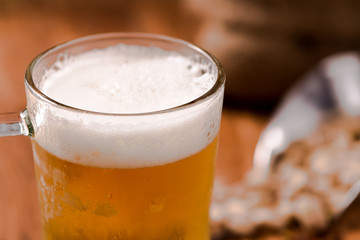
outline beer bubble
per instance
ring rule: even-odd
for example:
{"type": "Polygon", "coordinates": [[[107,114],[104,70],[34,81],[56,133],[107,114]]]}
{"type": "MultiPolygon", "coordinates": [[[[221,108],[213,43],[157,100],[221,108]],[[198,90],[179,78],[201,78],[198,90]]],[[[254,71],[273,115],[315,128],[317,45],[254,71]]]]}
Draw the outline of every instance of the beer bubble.
{"type": "Polygon", "coordinates": [[[150,200],[149,206],[151,214],[152,213],[157,213],[161,212],[164,207],[165,203],[166,203],[166,199],[162,198],[157,198],[155,199],[151,201],[150,200]]]}

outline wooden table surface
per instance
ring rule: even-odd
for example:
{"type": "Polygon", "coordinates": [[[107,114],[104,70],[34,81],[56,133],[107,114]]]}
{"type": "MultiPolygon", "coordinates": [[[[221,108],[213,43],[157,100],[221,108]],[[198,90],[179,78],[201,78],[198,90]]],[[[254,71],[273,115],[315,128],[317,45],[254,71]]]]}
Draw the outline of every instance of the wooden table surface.
{"type": "MultiPolygon", "coordinates": [[[[151,23],[137,25],[133,29],[127,26],[101,23],[101,28],[93,21],[91,27],[81,20],[77,20],[70,15],[65,15],[52,11],[48,12],[31,8],[26,8],[14,10],[10,9],[0,12],[0,112],[18,112],[24,109],[26,105],[23,81],[25,69],[31,60],[42,51],[54,45],[78,37],[99,32],[122,31],[149,31],[148,27],[151,23]]],[[[24,136],[0,138],[0,240],[35,240],[40,239],[40,220],[31,148],[29,138],[24,136]]],[[[246,111],[235,110],[225,108],[222,119],[219,156],[217,167],[217,177],[223,177],[229,183],[238,181],[251,166],[251,161],[256,142],[261,131],[266,124],[268,116],[260,115],[246,111]]],[[[343,239],[360,239],[360,235],[356,231],[345,235],[343,239]]],[[[171,34],[173,33],[160,29],[158,33],[171,34]]],[[[285,239],[272,237],[267,239],[285,239]]]]}

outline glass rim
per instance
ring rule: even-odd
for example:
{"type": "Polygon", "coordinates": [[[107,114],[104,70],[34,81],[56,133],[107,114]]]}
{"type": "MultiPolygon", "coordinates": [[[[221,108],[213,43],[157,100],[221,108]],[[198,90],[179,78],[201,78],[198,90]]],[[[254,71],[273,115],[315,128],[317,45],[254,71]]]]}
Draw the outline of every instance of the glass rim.
{"type": "Polygon", "coordinates": [[[25,85],[31,92],[34,95],[41,100],[53,105],[67,110],[82,113],[107,116],[137,116],[152,115],[172,112],[182,110],[201,103],[205,101],[217,92],[225,83],[225,74],[219,61],[215,57],[205,50],[193,44],[183,40],[163,35],[149,33],[131,32],[113,32],[109,33],[105,33],[90,35],[74,39],[54,46],[42,52],[33,59],[28,66],[25,72],[25,85]],[[217,72],[216,80],[213,86],[207,91],[200,96],[193,100],[180,105],[160,110],[146,112],[132,113],[110,113],[87,110],[70,106],[55,100],[43,93],[36,85],[33,80],[33,70],[41,59],[51,53],[62,48],[83,42],[90,42],[96,40],[102,40],[105,39],[144,39],[163,41],[187,47],[208,58],[215,65],[217,72]]]}

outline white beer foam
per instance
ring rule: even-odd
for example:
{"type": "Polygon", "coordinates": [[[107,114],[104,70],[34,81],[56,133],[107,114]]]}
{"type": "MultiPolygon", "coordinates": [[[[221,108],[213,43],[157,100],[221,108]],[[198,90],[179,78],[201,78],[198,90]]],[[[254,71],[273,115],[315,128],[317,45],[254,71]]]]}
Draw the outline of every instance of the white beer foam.
{"type": "Polygon", "coordinates": [[[166,51],[159,48],[123,45],[119,45],[101,50],[94,50],[75,57],[62,59],[55,64],[57,70],[47,72],[40,90],[53,99],[66,105],[86,110],[110,113],[140,113],[161,110],[181,105],[195,99],[203,94],[213,86],[216,79],[210,75],[208,68],[205,64],[195,63],[195,59],[187,58],[176,52],[166,51]]]}
{"type": "MultiPolygon", "coordinates": [[[[51,153],[63,159],[85,165],[101,167],[116,167],[129,168],[155,166],[165,164],[187,157],[200,151],[208,145],[216,136],[219,130],[223,90],[215,98],[178,111],[139,116],[110,116],[66,110],[47,103],[29,104],[30,111],[37,112],[32,120],[35,128],[35,140],[44,148],[51,153]]],[[[171,51],[166,51],[159,48],[123,45],[119,45],[100,50],[95,50],[73,57],[64,57],[57,62],[52,69],[47,71],[39,88],[49,97],[66,105],[81,109],[106,113],[142,113],[162,110],[182,105],[195,99],[207,92],[215,83],[217,75],[216,67],[200,63],[197,58],[192,59],[171,51]]]]}

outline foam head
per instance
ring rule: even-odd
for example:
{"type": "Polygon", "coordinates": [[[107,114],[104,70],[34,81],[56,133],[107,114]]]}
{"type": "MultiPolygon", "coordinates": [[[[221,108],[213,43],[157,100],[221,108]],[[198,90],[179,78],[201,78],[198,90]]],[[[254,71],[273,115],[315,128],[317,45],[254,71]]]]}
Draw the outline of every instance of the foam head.
{"type": "Polygon", "coordinates": [[[168,109],[183,105],[197,99],[212,88],[217,79],[218,72],[213,63],[201,61],[198,55],[188,56],[172,51],[151,47],[121,44],[101,49],[96,49],[72,56],[64,55],[44,73],[37,87],[50,98],[62,104],[87,111],[74,110],[34,100],[28,92],[29,111],[36,112],[32,118],[35,129],[35,141],[51,153],[63,159],[81,164],[100,167],[144,167],[164,164],[190,156],[206,147],[217,135],[220,122],[223,89],[214,97],[195,104],[174,110],[166,111],[168,109]]]}

